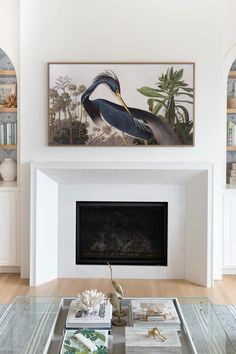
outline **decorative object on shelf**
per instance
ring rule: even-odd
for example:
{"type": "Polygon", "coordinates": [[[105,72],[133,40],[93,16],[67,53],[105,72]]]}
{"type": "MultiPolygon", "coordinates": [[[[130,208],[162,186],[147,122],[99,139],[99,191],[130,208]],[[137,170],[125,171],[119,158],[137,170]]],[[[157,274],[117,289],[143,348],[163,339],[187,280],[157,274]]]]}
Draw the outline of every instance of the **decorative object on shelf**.
{"type": "Polygon", "coordinates": [[[14,94],[13,94],[6,96],[6,98],[4,100],[4,107],[11,108],[17,108],[17,96],[15,92],[14,94]]]}
{"type": "Polygon", "coordinates": [[[185,145],[192,146],[194,142],[194,63],[48,63],[49,79],[48,116],[48,125],[49,145],[57,146],[64,145],[106,146],[175,146],[185,145]],[[121,96],[121,90],[126,100],[126,104],[121,96]],[[92,99],[91,96],[96,97],[99,99],[92,99]]]}
{"type": "Polygon", "coordinates": [[[88,315],[96,315],[99,313],[101,305],[105,306],[108,300],[105,294],[101,292],[98,292],[96,288],[91,290],[85,290],[80,295],[79,293],[77,298],[75,301],[75,306],[77,306],[77,311],[82,311],[86,313],[88,315]]]}
{"type": "Polygon", "coordinates": [[[163,341],[167,340],[167,337],[163,336],[160,331],[159,328],[155,327],[153,328],[148,330],[148,335],[149,337],[153,337],[154,339],[158,338],[162,341],[165,342],[163,341]]]}
{"type": "Polygon", "coordinates": [[[6,98],[12,95],[15,95],[16,93],[16,84],[0,84],[0,107],[5,107],[5,102],[6,98]]]}
{"type": "Polygon", "coordinates": [[[118,314],[117,310],[113,312],[114,316],[121,317],[123,317],[127,315],[127,312],[121,309],[121,301],[120,301],[124,296],[123,288],[122,287],[119,283],[118,281],[113,280],[112,269],[112,268],[108,261],[107,264],[108,264],[110,271],[111,283],[119,302],[119,314],[118,314]]]}
{"type": "Polygon", "coordinates": [[[1,163],[0,168],[0,173],[4,181],[13,181],[16,179],[17,173],[17,165],[15,160],[11,158],[5,158],[3,162],[1,163]]]}

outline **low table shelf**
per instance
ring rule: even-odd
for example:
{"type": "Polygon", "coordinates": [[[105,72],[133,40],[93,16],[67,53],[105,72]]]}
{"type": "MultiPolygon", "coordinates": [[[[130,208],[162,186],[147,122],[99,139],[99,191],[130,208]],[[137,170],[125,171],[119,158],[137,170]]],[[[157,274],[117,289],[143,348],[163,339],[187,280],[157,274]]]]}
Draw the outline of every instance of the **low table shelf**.
{"type": "MultiPolygon", "coordinates": [[[[19,354],[59,354],[65,328],[66,318],[70,303],[73,298],[47,297],[17,297],[0,320],[0,354],[6,354],[10,353],[19,354]]],[[[179,337],[181,342],[182,354],[231,354],[236,353],[235,344],[227,334],[220,320],[215,307],[207,298],[178,298],[176,302],[177,310],[181,320],[181,328],[179,332],[179,337]]],[[[112,354],[125,354],[125,327],[112,327],[113,343],[112,354]]],[[[131,299],[127,298],[122,300],[122,306],[128,308],[131,299]]],[[[132,325],[129,318],[127,318],[128,326],[132,325]]]]}

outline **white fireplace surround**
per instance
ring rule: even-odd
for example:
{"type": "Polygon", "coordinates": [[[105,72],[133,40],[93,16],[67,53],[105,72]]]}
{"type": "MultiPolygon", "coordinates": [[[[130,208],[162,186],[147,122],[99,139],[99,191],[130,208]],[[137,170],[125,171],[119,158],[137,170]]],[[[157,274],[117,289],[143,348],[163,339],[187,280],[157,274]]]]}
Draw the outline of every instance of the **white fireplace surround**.
{"type": "Polygon", "coordinates": [[[110,162],[31,162],[31,184],[30,269],[30,285],[35,286],[59,277],[79,277],[104,278],[109,277],[108,267],[104,265],[75,265],[75,215],[76,201],[168,201],[168,266],[113,266],[114,275],[118,278],[185,279],[204,286],[211,287],[213,282],[212,271],[212,167],[211,163],[185,162],[164,163],[154,162],[110,162]]]}

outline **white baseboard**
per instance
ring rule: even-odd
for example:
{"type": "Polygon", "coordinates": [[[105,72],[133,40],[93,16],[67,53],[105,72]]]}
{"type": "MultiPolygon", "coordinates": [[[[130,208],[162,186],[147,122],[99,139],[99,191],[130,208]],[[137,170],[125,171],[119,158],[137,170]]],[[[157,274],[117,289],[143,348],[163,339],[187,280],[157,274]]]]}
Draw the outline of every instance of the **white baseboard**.
{"type": "Polygon", "coordinates": [[[226,274],[225,275],[229,274],[229,275],[231,274],[233,274],[231,275],[236,274],[236,266],[234,267],[223,267],[222,272],[222,274],[226,274]]]}
{"type": "Polygon", "coordinates": [[[20,273],[20,267],[14,266],[0,266],[0,273],[20,273]]]}

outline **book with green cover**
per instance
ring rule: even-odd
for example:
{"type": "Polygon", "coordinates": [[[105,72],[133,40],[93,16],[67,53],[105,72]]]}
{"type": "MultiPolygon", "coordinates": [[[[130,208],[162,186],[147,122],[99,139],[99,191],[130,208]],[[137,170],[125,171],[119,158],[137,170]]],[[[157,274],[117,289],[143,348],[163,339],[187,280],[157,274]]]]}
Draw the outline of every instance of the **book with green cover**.
{"type": "Polygon", "coordinates": [[[72,330],[66,330],[64,337],[60,354],[108,354],[108,330],[96,330],[89,328],[82,328],[84,329],[72,330]]]}

